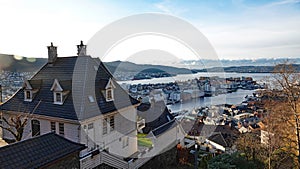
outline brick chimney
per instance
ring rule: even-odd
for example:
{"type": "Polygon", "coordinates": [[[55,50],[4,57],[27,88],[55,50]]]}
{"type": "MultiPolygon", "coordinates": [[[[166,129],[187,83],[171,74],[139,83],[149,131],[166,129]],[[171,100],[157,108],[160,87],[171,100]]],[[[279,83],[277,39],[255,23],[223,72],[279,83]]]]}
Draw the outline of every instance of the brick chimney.
{"type": "Polygon", "coordinates": [[[52,45],[54,44],[51,42],[51,46],[47,46],[48,50],[48,63],[52,64],[53,63],[54,63],[57,58],[57,47],[52,45]]]}
{"type": "Polygon", "coordinates": [[[81,41],[80,45],[77,45],[77,52],[78,50],[77,55],[80,56],[85,56],[86,54],[86,48],[87,46],[83,44],[83,41],[81,41]]]}

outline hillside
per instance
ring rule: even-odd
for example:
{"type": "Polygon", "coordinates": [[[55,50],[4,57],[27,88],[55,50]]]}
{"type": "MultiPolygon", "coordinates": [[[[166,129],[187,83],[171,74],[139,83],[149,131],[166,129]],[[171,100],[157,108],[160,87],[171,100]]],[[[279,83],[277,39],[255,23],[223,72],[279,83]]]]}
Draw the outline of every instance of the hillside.
{"type": "Polygon", "coordinates": [[[111,72],[116,72],[114,71],[121,72],[138,72],[149,73],[166,72],[170,74],[187,74],[192,73],[192,71],[188,69],[184,68],[179,68],[168,66],[157,65],[141,64],[137,64],[125,61],[126,62],[120,61],[116,61],[112,62],[106,62],[104,63],[111,72]]]}
{"type": "Polygon", "coordinates": [[[15,57],[12,55],[0,54],[0,70],[3,70],[15,72],[34,72],[40,69],[47,61],[45,58],[31,58],[21,57],[17,59],[17,57],[15,57]]]}
{"type": "MultiPolygon", "coordinates": [[[[137,64],[125,61],[103,62],[112,73],[146,73],[152,74],[150,73],[156,73],[165,72],[171,75],[182,74],[187,74],[199,72],[218,72],[223,71],[227,72],[248,73],[269,73],[273,71],[275,64],[267,63],[261,65],[264,62],[268,61],[265,59],[261,59],[255,63],[253,62],[249,63],[248,61],[247,66],[240,66],[241,61],[234,61],[230,62],[223,60],[224,67],[213,67],[205,69],[194,69],[190,70],[185,68],[179,68],[168,66],[159,65],[141,64],[137,64]],[[231,62],[236,62],[238,64],[234,66],[226,66],[234,64],[231,62]],[[259,66],[255,65],[258,64],[259,66]]],[[[47,58],[27,58],[25,57],[19,58],[12,55],[0,54],[0,70],[3,70],[15,72],[33,72],[37,71],[47,62],[47,58]]],[[[299,73],[300,71],[300,64],[292,64],[299,73]]],[[[298,63],[298,59],[294,59],[292,63],[298,63]]],[[[211,62],[208,60],[202,61],[202,63],[207,62],[211,62]]],[[[285,60],[283,58],[282,61],[276,63],[281,63],[285,60]]],[[[270,60],[270,62],[274,62],[276,60],[270,60]]]]}

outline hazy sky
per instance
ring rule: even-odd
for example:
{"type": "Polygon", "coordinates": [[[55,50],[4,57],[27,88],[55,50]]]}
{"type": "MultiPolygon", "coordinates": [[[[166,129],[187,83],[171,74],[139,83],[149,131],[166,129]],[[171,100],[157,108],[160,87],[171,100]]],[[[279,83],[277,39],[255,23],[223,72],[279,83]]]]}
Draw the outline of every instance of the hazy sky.
{"type": "Polygon", "coordinates": [[[35,0],[0,0],[0,53],[13,54],[31,57],[47,57],[47,51],[46,46],[53,42],[58,46],[59,56],[68,56],[76,54],[76,46],[80,40],[87,41],[99,30],[106,25],[116,20],[126,16],[148,12],[159,12],[174,15],[189,22],[195,26],[206,36],[213,46],[221,59],[229,59],[279,57],[300,57],[300,0],[277,0],[273,1],[267,0],[224,0],[168,1],[158,1],[154,0],[142,1],[84,0],[45,0],[41,1],[35,0]]]}

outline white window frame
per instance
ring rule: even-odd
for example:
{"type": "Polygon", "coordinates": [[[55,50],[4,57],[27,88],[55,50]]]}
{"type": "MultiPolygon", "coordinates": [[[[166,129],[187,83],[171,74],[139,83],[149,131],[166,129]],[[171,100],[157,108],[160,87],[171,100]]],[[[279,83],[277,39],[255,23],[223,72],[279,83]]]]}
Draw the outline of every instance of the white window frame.
{"type": "Polygon", "coordinates": [[[51,132],[55,132],[56,134],[56,122],[52,121],[50,123],[50,128],[51,132]],[[52,124],[54,124],[54,129],[52,128],[52,124]]]}
{"type": "Polygon", "coordinates": [[[31,102],[32,100],[32,95],[33,97],[32,92],[31,90],[24,90],[24,101],[25,101],[31,102]],[[27,98],[27,92],[29,92],[30,98],[27,98]]]}
{"type": "Polygon", "coordinates": [[[94,124],[93,123],[89,123],[88,126],[88,130],[90,130],[94,128],[94,124]]]}
{"type": "Polygon", "coordinates": [[[114,116],[110,116],[109,119],[110,132],[114,131],[115,129],[115,117],[114,116]],[[111,123],[112,121],[113,118],[113,124],[111,123]]]}
{"type": "Polygon", "coordinates": [[[57,104],[62,105],[63,103],[63,93],[61,92],[53,92],[54,98],[54,104],[57,104]],[[60,94],[60,100],[58,97],[57,99],[57,94],[60,94]]]}
{"type": "Polygon", "coordinates": [[[102,133],[104,135],[108,134],[108,123],[107,125],[108,122],[106,121],[110,120],[106,117],[104,118],[103,119],[103,124],[102,128],[103,126],[102,133]]]}
{"type": "Polygon", "coordinates": [[[105,97],[107,102],[109,101],[113,101],[114,99],[114,91],[115,85],[113,83],[111,78],[110,78],[105,88],[105,92],[106,90],[105,95],[106,93],[105,97]],[[109,96],[109,91],[111,93],[111,97],[107,97],[109,96]]]}
{"type": "Polygon", "coordinates": [[[65,127],[64,123],[59,123],[59,134],[64,136],[65,134],[65,127]],[[63,130],[61,130],[61,127],[63,127],[63,130]]]}
{"type": "Polygon", "coordinates": [[[128,147],[129,145],[129,138],[130,137],[127,136],[123,137],[122,146],[122,148],[128,147]]]}
{"type": "Polygon", "coordinates": [[[113,92],[114,93],[112,88],[108,88],[107,90],[106,88],[106,101],[113,101],[114,99],[113,94],[114,96],[113,92]],[[111,97],[109,97],[109,91],[111,93],[111,97]]]}

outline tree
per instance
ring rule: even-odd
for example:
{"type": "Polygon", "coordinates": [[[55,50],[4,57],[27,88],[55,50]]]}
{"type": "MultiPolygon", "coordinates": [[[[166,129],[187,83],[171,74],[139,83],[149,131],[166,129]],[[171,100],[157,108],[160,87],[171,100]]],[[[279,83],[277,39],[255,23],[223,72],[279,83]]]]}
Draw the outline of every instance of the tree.
{"type": "Polygon", "coordinates": [[[285,62],[284,64],[280,64],[275,66],[274,73],[273,72],[274,78],[274,82],[273,84],[275,89],[281,92],[277,92],[277,93],[279,97],[283,97],[283,100],[281,102],[283,105],[280,107],[285,109],[286,116],[284,117],[286,120],[286,124],[293,127],[285,138],[287,138],[293,142],[296,142],[294,149],[296,152],[297,159],[298,163],[298,167],[300,163],[300,135],[299,131],[300,123],[300,115],[299,100],[300,88],[299,84],[300,77],[299,73],[297,73],[292,64],[285,62]]]}
{"type": "Polygon", "coordinates": [[[300,163],[300,159],[299,152],[300,144],[299,125],[300,127],[299,119],[299,115],[300,111],[299,106],[299,99],[300,90],[299,81],[300,77],[292,65],[287,62],[275,66],[273,74],[269,82],[268,90],[263,92],[264,98],[263,96],[262,103],[268,115],[264,118],[263,122],[265,126],[264,132],[268,133],[265,136],[266,140],[265,145],[262,149],[262,153],[261,159],[264,159],[265,164],[270,168],[283,168],[298,167],[300,163]]]}
{"type": "Polygon", "coordinates": [[[211,159],[208,163],[208,168],[211,169],[228,169],[233,168],[246,169],[250,169],[257,168],[252,161],[249,161],[243,156],[238,153],[235,153],[231,154],[222,154],[215,157],[211,159]]]}
{"type": "Polygon", "coordinates": [[[247,160],[253,161],[258,168],[258,164],[263,163],[266,168],[297,168],[299,165],[299,114],[300,110],[298,96],[299,98],[300,88],[299,83],[300,77],[290,64],[284,63],[285,64],[276,65],[272,76],[269,80],[268,90],[262,92],[263,97],[259,104],[263,106],[266,112],[262,122],[264,124],[261,133],[262,134],[249,133],[243,134],[237,141],[237,147],[240,153],[244,153],[247,160]]]}
{"type": "Polygon", "coordinates": [[[256,160],[261,158],[261,150],[262,148],[260,144],[260,136],[256,133],[244,133],[238,138],[236,142],[237,148],[239,151],[240,152],[244,154],[246,159],[249,161],[253,161],[255,162],[256,160]]]}
{"type": "Polygon", "coordinates": [[[6,124],[0,123],[0,127],[5,130],[11,133],[14,137],[17,142],[22,140],[23,134],[25,127],[27,124],[29,118],[35,111],[41,102],[41,99],[34,108],[32,112],[30,113],[25,113],[26,109],[24,112],[14,115],[10,115],[8,118],[4,117],[1,113],[1,120],[6,124]]]}
{"type": "Polygon", "coordinates": [[[265,160],[266,165],[270,168],[288,168],[298,165],[293,162],[293,157],[297,157],[297,142],[295,138],[294,127],[294,123],[291,121],[293,113],[287,107],[285,102],[282,98],[278,98],[274,97],[273,99],[265,103],[265,108],[267,109],[268,115],[264,120],[265,125],[266,123],[265,132],[265,146],[263,147],[265,160]]]}
{"type": "Polygon", "coordinates": [[[5,123],[7,125],[0,124],[0,127],[5,130],[6,130],[12,134],[15,138],[15,141],[21,141],[23,135],[24,129],[27,124],[28,118],[27,116],[24,116],[21,114],[17,115],[13,115],[9,117],[9,119],[4,118],[6,117],[2,117],[2,119],[5,123]]]}

